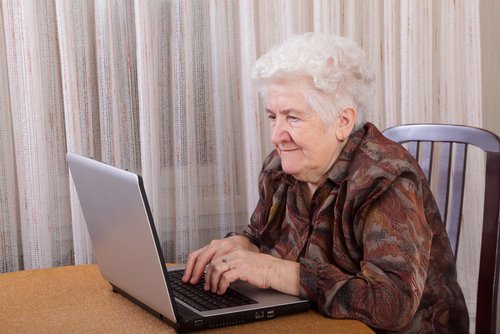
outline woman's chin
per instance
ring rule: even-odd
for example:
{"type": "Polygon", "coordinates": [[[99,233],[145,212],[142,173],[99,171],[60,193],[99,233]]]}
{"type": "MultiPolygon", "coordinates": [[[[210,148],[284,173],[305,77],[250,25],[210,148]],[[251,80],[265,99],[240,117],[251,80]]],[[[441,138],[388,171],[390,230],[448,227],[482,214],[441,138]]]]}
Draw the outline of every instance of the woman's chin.
{"type": "Polygon", "coordinates": [[[293,176],[298,179],[300,176],[300,174],[301,170],[300,170],[295,166],[289,166],[285,164],[282,164],[282,169],[285,173],[293,176]]]}

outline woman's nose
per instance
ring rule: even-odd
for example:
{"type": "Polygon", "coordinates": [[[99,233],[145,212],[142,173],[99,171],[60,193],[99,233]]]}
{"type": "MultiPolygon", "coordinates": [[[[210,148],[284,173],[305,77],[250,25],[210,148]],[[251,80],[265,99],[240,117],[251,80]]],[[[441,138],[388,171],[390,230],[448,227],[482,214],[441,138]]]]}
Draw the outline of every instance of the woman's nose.
{"type": "Polygon", "coordinates": [[[277,118],[275,122],[272,126],[271,129],[271,140],[274,145],[277,145],[281,143],[286,142],[291,140],[290,136],[286,128],[285,124],[279,120],[277,118]]]}

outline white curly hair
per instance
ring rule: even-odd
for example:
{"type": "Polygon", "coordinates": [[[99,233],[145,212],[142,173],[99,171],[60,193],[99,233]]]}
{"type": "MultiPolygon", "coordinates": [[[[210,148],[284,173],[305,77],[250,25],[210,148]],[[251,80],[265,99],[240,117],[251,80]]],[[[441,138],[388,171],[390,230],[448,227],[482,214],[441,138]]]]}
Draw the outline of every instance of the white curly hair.
{"type": "Polygon", "coordinates": [[[255,64],[252,77],[256,80],[260,94],[266,101],[269,84],[275,80],[293,81],[303,79],[312,79],[314,86],[309,90],[304,91],[304,97],[309,104],[320,116],[326,125],[332,124],[343,109],[353,107],[357,112],[356,120],[354,128],[357,129],[365,123],[365,115],[370,106],[374,90],[375,74],[364,52],[355,42],[348,38],[330,34],[318,33],[308,33],[300,35],[293,36],[275,47],[259,58],[255,64]]]}

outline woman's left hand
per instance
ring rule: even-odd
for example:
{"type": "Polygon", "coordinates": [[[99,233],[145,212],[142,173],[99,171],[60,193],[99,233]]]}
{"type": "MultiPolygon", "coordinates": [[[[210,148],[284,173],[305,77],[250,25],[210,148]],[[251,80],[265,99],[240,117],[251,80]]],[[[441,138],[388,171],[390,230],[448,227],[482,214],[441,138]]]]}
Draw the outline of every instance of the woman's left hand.
{"type": "Polygon", "coordinates": [[[293,295],[299,295],[300,289],[300,264],[296,262],[284,260],[266,254],[251,252],[243,249],[239,249],[224,255],[223,257],[214,257],[207,267],[207,271],[205,275],[205,289],[213,292],[219,294],[225,293],[230,284],[239,279],[259,288],[272,288],[281,292],[293,295]]]}

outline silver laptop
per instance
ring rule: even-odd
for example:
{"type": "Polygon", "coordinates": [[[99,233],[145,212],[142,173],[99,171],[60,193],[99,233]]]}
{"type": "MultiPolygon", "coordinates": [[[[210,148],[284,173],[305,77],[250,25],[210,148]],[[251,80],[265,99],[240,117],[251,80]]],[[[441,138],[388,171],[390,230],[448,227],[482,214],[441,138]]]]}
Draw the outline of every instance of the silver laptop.
{"type": "Polygon", "coordinates": [[[280,315],[304,311],[310,308],[309,301],[268,289],[259,289],[240,281],[231,284],[230,291],[221,297],[206,291],[200,285],[194,286],[179,281],[184,266],[166,267],[156,230],[146,196],[141,176],[68,152],[67,158],[93,246],[98,266],[103,277],[109,281],[114,291],[120,293],[166,321],[180,331],[188,331],[239,324],[252,321],[270,319],[280,315]],[[187,292],[188,288],[197,290],[187,292]],[[199,297],[201,293],[207,295],[199,297]]]}

